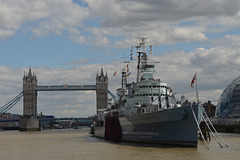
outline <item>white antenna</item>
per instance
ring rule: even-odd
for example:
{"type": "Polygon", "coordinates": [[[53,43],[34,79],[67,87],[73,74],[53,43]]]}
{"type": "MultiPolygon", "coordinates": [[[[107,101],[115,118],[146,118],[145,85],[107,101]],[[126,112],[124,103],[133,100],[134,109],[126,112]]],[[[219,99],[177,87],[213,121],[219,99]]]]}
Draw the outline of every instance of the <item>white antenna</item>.
{"type": "Polygon", "coordinates": [[[129,57],[125,56],[125,52],[123,52],[123,56],[119,58],[122,59],[125,64],[127,58],[129,57]]]}
{"type": "Polygon", "coordinates": [[[142,25],[140,25],[140,37],[142,37],[142,25]]]}

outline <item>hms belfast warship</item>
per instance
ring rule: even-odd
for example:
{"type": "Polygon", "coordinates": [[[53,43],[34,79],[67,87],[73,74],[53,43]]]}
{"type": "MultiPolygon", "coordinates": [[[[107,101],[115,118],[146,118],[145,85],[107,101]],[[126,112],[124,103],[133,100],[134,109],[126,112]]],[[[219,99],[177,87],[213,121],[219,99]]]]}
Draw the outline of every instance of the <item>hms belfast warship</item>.
{"type": "Polygon", "coordinates": [[[127,83],[127,72],[124,68],[122,71],[122,83],[121,88],[117,89],[117,98],[112,99],[111,103],[108,103],[105,109],[98,110],[98,115],[95,117],[94,135],[108,140],[114,140],[153,143],[179,145],[196,147],[198,142],[198,125],[201,119],[201,112],[202,112],[200,104],[192,104],[186,101],[185,103],[179,103],[174,96],[171,88],[167,84],[167,83],[159,79],[154,78],[153,75],[155,66],[154,63],[150,63],[146,51],[146,38],[142,37],[138,37],[139,42],[136,46],[137,60],[137,82],[127,83]]]}

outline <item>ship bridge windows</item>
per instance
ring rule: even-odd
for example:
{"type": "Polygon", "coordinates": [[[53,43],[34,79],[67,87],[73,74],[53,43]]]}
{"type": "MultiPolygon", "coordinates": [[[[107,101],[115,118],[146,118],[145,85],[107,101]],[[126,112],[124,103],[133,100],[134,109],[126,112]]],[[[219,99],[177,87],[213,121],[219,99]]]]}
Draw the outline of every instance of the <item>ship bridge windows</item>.
{"type": "MultiPolygon", "coordinates": [[[[133,96],[159,96],[159,94],[136,94],[133,96]]],[[[161,96],[165,96],[165,94],[161,94],[161,96]]]]}
{"type": "Polygon", "coordinates": [[[166,86],[158,85],[142,85],[144,86],[139,86],[139,88],[166,88],[166,86]]]}

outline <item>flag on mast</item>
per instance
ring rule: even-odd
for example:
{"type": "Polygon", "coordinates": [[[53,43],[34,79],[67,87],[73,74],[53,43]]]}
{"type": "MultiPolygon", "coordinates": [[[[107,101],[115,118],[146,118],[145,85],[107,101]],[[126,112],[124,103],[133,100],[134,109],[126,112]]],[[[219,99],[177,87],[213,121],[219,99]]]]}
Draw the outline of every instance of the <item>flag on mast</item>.
{"type": "Polygon", "coordinates": [[[128,72],[126,76],[127,77],[129,77],[131,74],[131,72],[128,72]]]}
{"type": "Polygon", "coordinates": [[[131,47],[130,60],[134,59],[133,58],[133,44],[131,47]]]}
{"type": "Polygon", "coordinates": [[[191,87],[195,87],[192,85],[195,83],[196,79],[196,73],[195,73],[191,82],[191,87]]]}
{"type": "Polygon", "coordinates": [[[152,54],[152,45],[150,45],[149,55],[150,54],[152,54]]]}
{"type": "Polygon", "coordinates": [[[196,89],[196,102],[199,103],[199,99],[197,86],[197,82],[196,71],[191,82],[191,87],[194,87],[194,86],[193,86],[195,82],[196,82],[195,86],[197,87],[195,87],[196,89]]]}

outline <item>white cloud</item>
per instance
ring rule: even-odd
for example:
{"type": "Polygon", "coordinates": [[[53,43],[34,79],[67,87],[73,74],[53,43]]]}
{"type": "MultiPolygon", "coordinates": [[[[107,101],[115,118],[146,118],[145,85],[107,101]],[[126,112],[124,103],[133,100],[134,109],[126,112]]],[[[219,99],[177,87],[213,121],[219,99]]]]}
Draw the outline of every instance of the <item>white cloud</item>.
{"type": "MultiPolygon", "coordinates": [[[[63,31],[66,30],[66,31],[70,28],[81,27],[83,19],[88,16],[88,8],[80,6],[70,0],[65,0],[51,1],[45,0],[37,1],[25,0],[17,1],[19,0],[7,1],[1,0],[0,13],[0,29],[4,30],[7,32],[14,32],[18,30],[22,27],[27,30],[31,30],[36,36],[42,36],[47,35],[53,33],[59,34],[63,31]]],[[[14,34],[9,34],[5,33],[6,36],[1,36],[1,39],[8,38],[6,37],[14,34]]]]}
{"type": "Polygon", "coordinates": [[[70,34],[69,39],[73,41],[74,42],[81,44],[87,43],[86,42],[85,37],[81,35],[80,31],[78,29],[74,28],[70,28],[69,31],[70,34]]]}
{"type": "Polygon", "coordinates": [[[162,77],[162,80],[166,80],[173,88],[178,94],[182,93],[194,98],[194,92],[195,90],[190,87],[190,83],[195,71],[197,71],[198,85],[199,90],[202,101],[211,100],[214,102],[216,102],[220,95],[219,90],[223,90],[233,79],[237,78],[240,73],[238,69],[240,54],[234,48],[228,47],[216,47],[214,48],[206,49],[200,48],[188,53],[180,52],[182,53],[177,52],[172,54],[167,54],[160,57],[156,57],[155,59],[159,58],[161,62],[159,65],[160,71],[156,72],[162,77]]]}
{"type": "Polygon", "coordinates": [[[7,30],[9,29],[4,30],[0,29],[0,40],[3,40],[8,37],[11,36],[15,35],[15,32],[12,30],[7,30]]]}
{"type": "Polygon", "coordinates": [[[80,59],[78,60],[65,63],[63,64],[66,65],[76,65],[81,64],[79,65],[84,64],[88,64],[88,63],[93,61],[93,59],[85,58],[84,59],[80,59]]]}
{"type": "Polygon", "coordinates": [[[84,5],[82,6],[70,0],[62,0],[54,1],[44,0],[38,1],[24,0],[20,1],[16,0],[10,1],[0,0],[0,38],[1,40],[14,35],[17,30],[32,31],[35,36],[45,36],[52,33],[61,34],[66,30],[69,34],[68,38],[77,43],[101,47],[109,47],[112,43],[110,39],[111,36],[116,37],[120,36],[131,37],[136,37],[140,32],[136,28],[142,25],[146,35],[162,44],[172,44],[180,42],[185,42],[204,41],[208,40],[205,32],[214,32],[226,29],[230,29],[235,27],[239,27],[240,24],[238,20],[240,15],[239,8],[239,1],[231,0],[227,2],[223,0],[218,1],[212,0],[206,0],[202,1],[194,0],[179,0],[181,1],[169,0],[157,1],[153,0],[145,1],[133,0],[129,1],[123,0],[83,0],[84,5]],[[91,25],[88,24],[88,21],[95,22],[91,25]],[[185,23],[190,25],[181,25],[185,23]]]}
{"type": "Polygon", "coordinates": [[[124,25],[135,26],[139,25],[142,22],[150,23],[152,22],[154,23],[158,21],[167,22],[173,22],[173,23],[182,21],[212,19],[220,17],[228,17],[233,16],[237,14],[239,10],[239,1],[231,0],[227,2],[223,0],[218,1],[212,0],[205,0],[201,1],[195,0],[177,0],[179,1],[171,0],[163,0],[159,1],[151,0],[146,1],[142,0],[133,0],[129,1],[125,0],[100,0],[102,1],[94,0],[85,0],[88,4],[90,11],[90,15],[93,17],[103,17],[103,26],[108,27],[123,27],[124,25]]]}
{"type": "MultiPolygon", "coordinates": [[[[98,37],[111,36],[116,36],[123,35],[128,38],[131,37],[136,37],[140,34],[137,28],[142,24],[145,35],[158,42],[161,44],[174,44],[180,42],[195,42],[208,40],[206,33],[219,31],[227,28],[230,29],[238,26],[239,22],[239,8],[240,4],[238,1],[232,0],[227,2],[225,1],[205,0],[200,2],[196,0],[192,1],[181,0],[181,1],[168,0],[158,1],[153,0],[147,1],[131,0],[133,1],[107,0],[98,1],[96,0],[86,0],[89,7],[89,15],[94,18],[100,18],[101,27],[96,32],[102,36],[98,37]],[[234,26],[233,23],[237,23],[234,26]]],[[[117,40],[116,44],[122,45],[122,43],[117,40]]]]}
{"type": "Polygon", "coordinates": [[[42,10],[50,14],[49,15],[46,19],[44,19],[40,20],[36,27],[33,27],[32,30],[36,35],[40,35],[41,36],[46,34],[50,34],[52,32],[58,34],[59,34],[63,31],[82,26],[82,22],[88,15],[88,9],[84,7],[82,7],[68,0],[62,0],[60,1],[46,1],[47,7],[42,10]]]}

